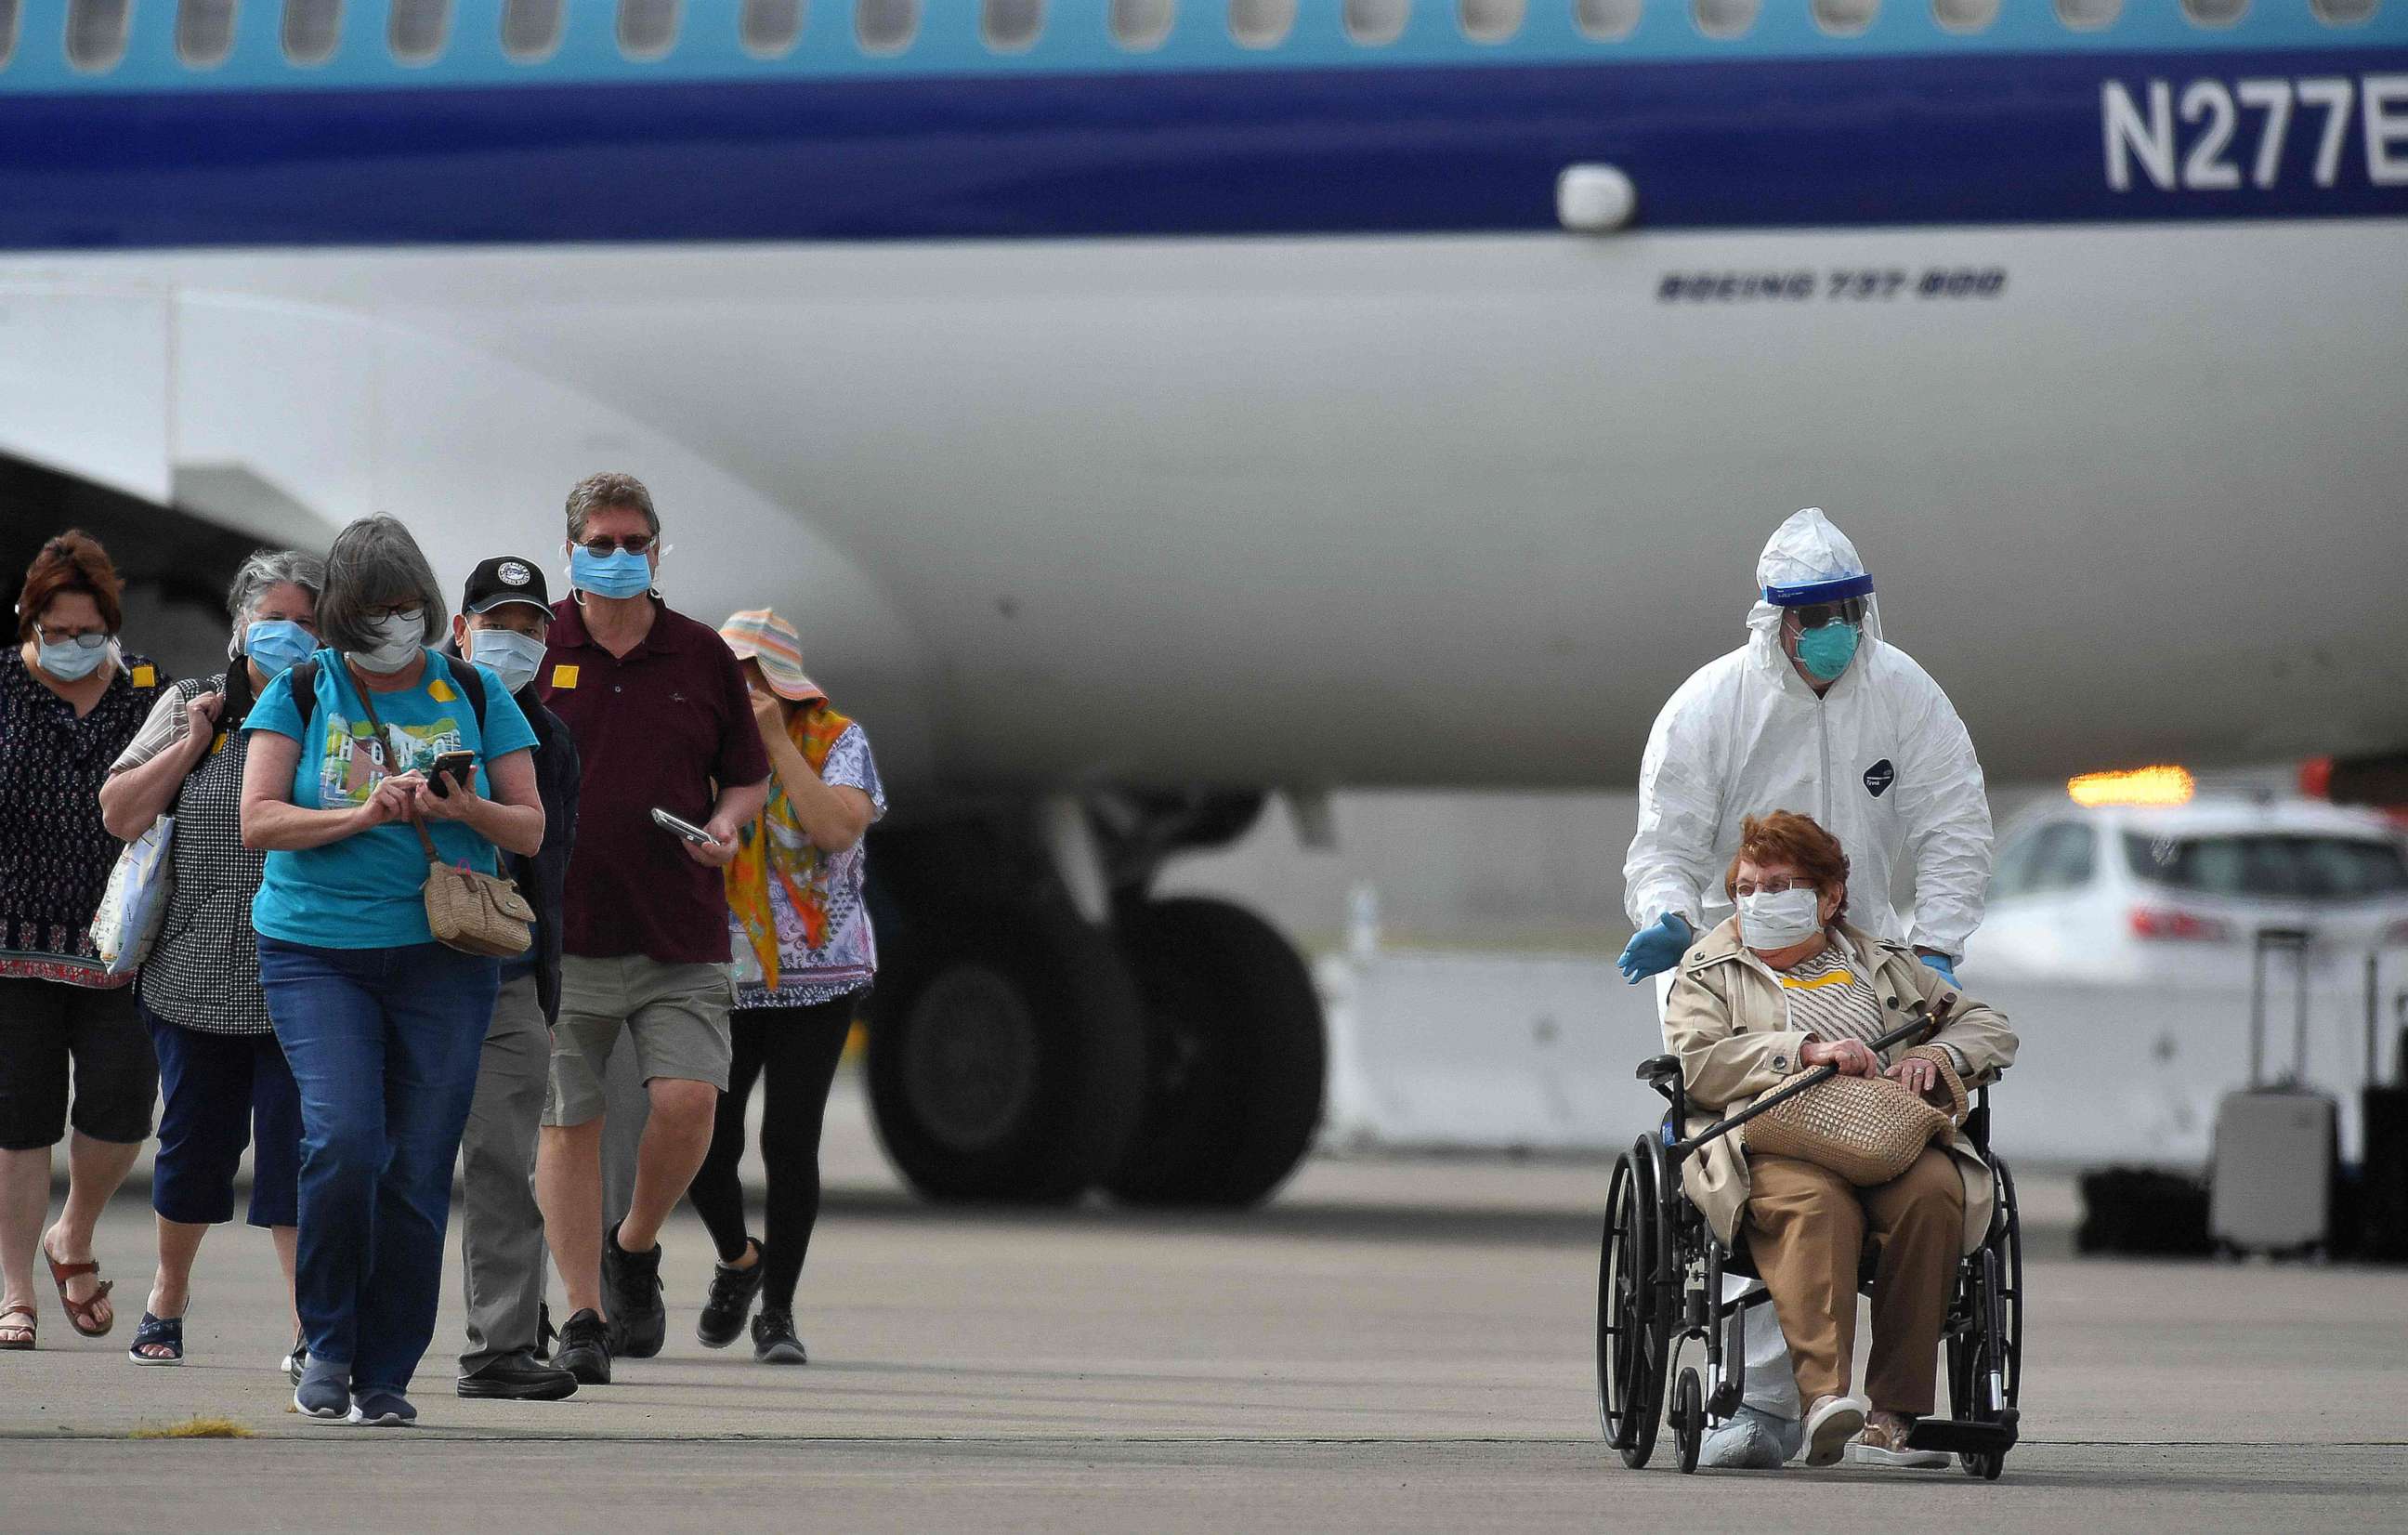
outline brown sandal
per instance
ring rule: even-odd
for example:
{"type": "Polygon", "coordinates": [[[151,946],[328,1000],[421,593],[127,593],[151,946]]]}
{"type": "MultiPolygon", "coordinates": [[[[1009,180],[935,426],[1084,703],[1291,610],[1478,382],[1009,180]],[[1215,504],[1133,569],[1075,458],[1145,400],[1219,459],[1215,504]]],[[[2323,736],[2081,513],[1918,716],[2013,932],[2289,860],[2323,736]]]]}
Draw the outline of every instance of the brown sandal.
{"type": "Polygon", "coordinates": [[[0,1351],[31,1351],[36,1348],[37,1315],[31,1307],[16,1306],[0,1312],[0,1351]],[[21,1316],[26,1319],[22,1325],[7,1319],[21,1316]]]}
{"type": "Polygon", "coordinates": [[[41,1246],[42,1255],[47,1262],[63,1307],[73,1328],[80,1335],[90,1338],[106,1337],[113,1328],[115,1318],[112,1307],[108,1322],[95,1326],[92,1325],[94,1312],[113,1288],[113,1280],[100,1280],[93,1294],[81,1302],[68,1298],[67,1286],[72,1279],[88,1275],[98,1276],[100,1267],[97,1261],[62,1263],[50,1255],[46,1241],[41,1246]]]}

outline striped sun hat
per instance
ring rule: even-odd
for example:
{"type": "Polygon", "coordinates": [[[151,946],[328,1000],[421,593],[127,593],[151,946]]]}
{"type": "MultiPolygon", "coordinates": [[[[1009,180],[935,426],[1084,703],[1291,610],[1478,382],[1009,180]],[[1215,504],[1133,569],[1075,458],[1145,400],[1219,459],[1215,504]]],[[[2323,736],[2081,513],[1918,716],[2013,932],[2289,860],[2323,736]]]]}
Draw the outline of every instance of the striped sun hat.
{"type": "Polygon", "coordinates": [[[825,695],[804,671],[799,637],[796,629],[770,609],[739,611],[731,615],[720,628],[722,638],[739,659],[754,659],[774,693],[791,701],[825,700],[825,695]]]}

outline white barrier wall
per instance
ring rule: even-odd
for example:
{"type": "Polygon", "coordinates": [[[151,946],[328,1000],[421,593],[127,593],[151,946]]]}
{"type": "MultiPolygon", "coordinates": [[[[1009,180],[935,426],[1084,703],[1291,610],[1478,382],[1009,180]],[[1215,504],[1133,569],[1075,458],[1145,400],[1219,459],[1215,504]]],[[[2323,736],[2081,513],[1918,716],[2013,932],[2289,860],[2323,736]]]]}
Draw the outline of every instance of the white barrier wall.
{"type": "MultiPolygon", "coordinates": [[[[1319,971],[1330,1017],[1332,1067],[1325,1140],[1332,1148],[1410,1147],[1570,1152],[1617,1150],[1652,1126],[1663,1103],[1632,1075],[1637,1062],[1662,1050],[1652,984],[1627,985],[1607,959],[1418,952],[1377,952],[1324,960],[1319,971]]],[[[2131,1162],[2196,1167],[2207,1159],[2215,1102],[2248,1076],[2246,991],[2140,992],[2002,978],[1987,985],[1978,973],[1966,976],[1969,991],[2006,1011],[2023,1039],[2018,1064],[1994,1094],[1994,1142],[2004,1155],[2036,1164],[2131,1162]]],[[[2366,1011],[2362,985],[2336,979],[2311,994],[2307,1081],[2342,1097],[2344,1157],[2356,1157],[2366,1011]]],[[[2380,1072],[2396,1073],[2397,997],[2408,984],[2408,955],[2393,953],[2381,976],[2380,1072]]],[[[2291,997],[2284,991],[2270,1001],[2269,1068],[2286,1071],[2292,1055],[2291,997]]]]}

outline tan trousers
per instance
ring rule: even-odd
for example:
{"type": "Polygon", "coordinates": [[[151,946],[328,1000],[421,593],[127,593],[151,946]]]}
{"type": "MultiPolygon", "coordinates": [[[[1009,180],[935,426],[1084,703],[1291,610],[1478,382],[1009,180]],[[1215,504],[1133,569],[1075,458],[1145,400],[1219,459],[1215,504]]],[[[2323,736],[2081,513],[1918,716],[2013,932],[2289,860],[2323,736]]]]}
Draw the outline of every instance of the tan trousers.
{"type": "Polygon", "coordinates": [[[1875,1261],[1868,1394],[1874,1408],[1917,1417],[1933,1412],[1938,1345],[1961,1245],[1964,1195],[1960,1172],[1947,1153],[1928,1148],[1904,1174],[1888,1184],[1861,1189],[1816,1164],[1785,1157],[1750,1155],[1751,1195],[1746,1213],[1750,1247],[1790,1348],[1799,1396],[1809,1409],[1821,1397],[1848,1395],[1855,1341],[1858,1273],[1869,1243],[1875,1261]]]}

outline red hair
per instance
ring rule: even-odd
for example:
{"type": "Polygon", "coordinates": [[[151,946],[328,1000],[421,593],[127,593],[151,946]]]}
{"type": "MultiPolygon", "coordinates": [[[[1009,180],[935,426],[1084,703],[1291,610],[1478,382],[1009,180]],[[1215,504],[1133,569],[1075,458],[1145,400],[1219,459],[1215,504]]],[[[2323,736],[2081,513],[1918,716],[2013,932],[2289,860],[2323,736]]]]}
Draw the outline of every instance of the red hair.
{"type": "Polygon", "coordinates": [[[33,638],[37,620],[52,600],[64,593],[80,593],[92,598],[111,636],[119,632],[122,623],[122,583],[108,555],[97,540],[79,529],[71,529],[48,540],[28,568],[16,606],[21,641],[33,638]]]}
{"type": "Polygon", "coordinates": [[[1822,896],[1837,896],[1840,903],[1831,920],[1841,922],[1846,915],[1849,862],[1838,839],[1805,814],[1778,810],[1762,816],[1743,818],[1741,845],[1726,874],[1726,896],[1734,901],[1740,864],[1746,861],[1761,868],[1774,864],[1788,865],[1812,882],[1822,896]]]}

